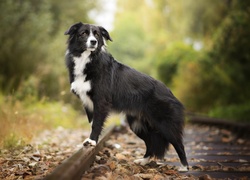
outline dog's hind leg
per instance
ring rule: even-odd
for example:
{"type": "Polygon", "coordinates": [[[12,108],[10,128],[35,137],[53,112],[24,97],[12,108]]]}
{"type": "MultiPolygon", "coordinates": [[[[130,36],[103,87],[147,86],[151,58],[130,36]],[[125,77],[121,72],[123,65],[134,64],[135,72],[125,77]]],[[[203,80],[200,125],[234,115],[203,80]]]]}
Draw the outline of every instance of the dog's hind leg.
{"type": "Polygon", "coordinates": [[[182,165],[179,170],[180,171],[188,171],[188,164],[185,151],[184,148],[182,137],[182,133],[181,129],[179,129],[182,126],[173,126],[168,125],[170,126],[164,126],[169,128],[165,128],[163,133],[165,137],[174,147],[178,155],[182,165]],[[180,127],[178,128],[176,127],[180,127]]]}
{"type": "Polygon", "coordinates": [[[146,147],[146,152],[143,158],[134,160],[134,163],[142,165],[145,165],[149,163],[150,158],[152,155],[152,154],[149,147],[149,142],[146,137],[145,130],[145,129],[138,118],[134,116],[128,115],[126,115],[126,118],[129,125],[131,129],[137,136],[143,140],[144,140],[146,147]]]}
{"type": "Polygon", "coordinates": [[[135,132],[136,135],[143,140],[146,146],[146,151],[144,156],[142,157],[144,158],[134,160],[134,163],[142,165],[144,165],[148,164],[150,159],[153,155],[152,148],[151,149],[152,145],[150,140],[149,137],[147,137],[145,132],[141,131],[138,132],[135,132]]]}
{"type": "Polygon", "coordinates": [[[128,124],[129,122],[130,127],[135,134],[145,142],[146,147],[146,151],[144,157],[141,159],[135,160],[134,162],[138,164],[144,165],[148,163],[151,157],[156,157],[160,159],[162,159],[164,156],[165,152],[169,145],[169,144],[165,138],[155,129],[150,126],[146,119],[142,119],[144,118],[142,116],[141,119],[137,119],[136,117],[131,116],[127,116],[128,124]]]}
{"type": "Polygon", "coordinates": [[[188,164],[184,148],[182,141],[183,140],[177,140],[175,141],[174,141],[171,143],[174,147],[180,159],[182,165],[179,169],[179,171],[183,171],[182,172],[188,171],[188,164]]]}
{"type": "Polygon", "coordinates": [[[158,157],[156,158],[161,159],[164,157],[165,153],[165,152],[168,148],[169,144],[160,133],[153,129],[149,127],[147,127],[147,131],[144,131],[136,132],[137,136],[144,140],[146,147],[146,152],[143,159],[139,160],[141,159],[134,161],[137,163],[143,165],[147,164],[149,161],[150,157],[158,157]]]}

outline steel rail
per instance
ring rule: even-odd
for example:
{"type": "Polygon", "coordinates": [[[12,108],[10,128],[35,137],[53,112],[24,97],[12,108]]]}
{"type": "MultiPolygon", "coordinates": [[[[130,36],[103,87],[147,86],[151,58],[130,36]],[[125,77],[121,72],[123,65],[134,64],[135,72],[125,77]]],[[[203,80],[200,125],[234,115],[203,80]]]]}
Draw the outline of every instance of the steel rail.
{"type": "Polygon", "coordinates": [[[245,123],[233,122],[229,120],[222,119],[216,118],[214,118],[203,116],[188,114],[187,113],[188,122],[195,124],[201,124],[211,126],[216,126],[219,128],[225,128],[230,130],[235,133],[239,137],[249,137],[250,135],[250,125],[249,123],[245,123]]]}

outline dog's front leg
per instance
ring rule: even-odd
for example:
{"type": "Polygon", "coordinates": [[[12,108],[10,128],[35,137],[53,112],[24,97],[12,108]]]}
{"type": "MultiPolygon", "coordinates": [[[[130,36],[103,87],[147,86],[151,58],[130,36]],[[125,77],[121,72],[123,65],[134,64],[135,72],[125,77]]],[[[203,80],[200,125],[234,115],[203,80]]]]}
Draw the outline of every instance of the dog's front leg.
{"type": "Polygon", "coordinates": [[[104,112],[106,111],[102,112],[98,111],[94,111],[93,115],[92,128],[91,133],[89,138],[85,139],[85,141],[83,143],[84,146],[90,145],[95,146],[98,141],[99,137],[99,136],[101,133],[103,126],[105,120],[108,114],[108,113],[104,112]]]}

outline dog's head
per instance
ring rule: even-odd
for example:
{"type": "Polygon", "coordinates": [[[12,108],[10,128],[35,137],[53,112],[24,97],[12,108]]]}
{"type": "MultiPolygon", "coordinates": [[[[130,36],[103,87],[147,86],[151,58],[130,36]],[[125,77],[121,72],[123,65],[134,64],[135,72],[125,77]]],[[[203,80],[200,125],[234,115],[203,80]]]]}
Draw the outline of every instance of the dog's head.
{"type": "Polygon", "coordinates": [[[89,50],[87,51],[97,52],[101,50],[101,49],[105,44],[105,40],[109,40],[112,41],[112,40],[107,30],[100,26],[97,26],[88,24],[84,24],[80,22],[71,26],[65,33],[65,35],[69,35],[68,43],[69,45],[69,50],[73,52],[81,53],[84,51],[89,50]]]}

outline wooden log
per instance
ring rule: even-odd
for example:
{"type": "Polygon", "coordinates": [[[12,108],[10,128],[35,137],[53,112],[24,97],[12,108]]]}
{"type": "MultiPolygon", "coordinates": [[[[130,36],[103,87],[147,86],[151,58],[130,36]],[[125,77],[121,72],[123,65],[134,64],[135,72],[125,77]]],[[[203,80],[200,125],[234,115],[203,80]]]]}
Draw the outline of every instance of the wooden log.
{"type": "Polygon", "coordinates": [[[90,165],[94,162],[95,158],[95,155],[103,148],[104,142],[108,139],[112,132],[114,128],[114,126],[110,126],[104,130],[101,136],[99,141],[95,147],[91,146],[84,147],[80,149],[74,154],[70,157],[64,161],[63,160],[62,164],[57,167],[52,173],[45,177],[45,180],[74,180],[81,179],[82,174],[87,170],[89,169],[90,165]]]}

